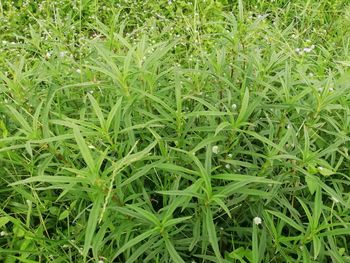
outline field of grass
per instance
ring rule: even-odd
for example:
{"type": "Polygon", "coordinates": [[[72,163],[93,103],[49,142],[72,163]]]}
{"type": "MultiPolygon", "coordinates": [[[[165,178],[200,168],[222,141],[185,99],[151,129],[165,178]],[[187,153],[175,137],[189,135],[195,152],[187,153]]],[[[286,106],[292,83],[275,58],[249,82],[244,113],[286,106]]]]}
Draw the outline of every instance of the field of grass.
{"type": "Polygon", "coordinates": [[[13,0],[0,0],[0,263],[66,262],[126,263],[139,262],[254,262],[350,262],[350,2],[346,0],[210,0],[59,0],[55,1],[13,0]]]}

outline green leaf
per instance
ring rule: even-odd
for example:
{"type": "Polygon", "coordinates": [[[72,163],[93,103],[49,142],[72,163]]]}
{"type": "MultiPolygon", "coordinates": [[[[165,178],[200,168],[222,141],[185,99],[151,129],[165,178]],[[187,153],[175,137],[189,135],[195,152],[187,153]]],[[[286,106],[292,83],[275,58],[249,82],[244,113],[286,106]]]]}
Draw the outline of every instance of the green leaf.
{"type": "Polygon", "coordinates": [[[180,263],[185,263],[185,262],[178,253],[169,239],[167,237],[165,238],[164,239],[167,250],[169,253],[173,261],[173,262],[180,263]]]}
{"type": "Polygon", "coordinates": [[[222,122],[222,124],[221,122],[215,130],[215,132],[214,136],[218,136],[216,135],[220,133],[220,132],[228,127],[232,127],[231,123],[227,122],[222,122]]]}
{"type": "Polygon", "coordinates": [[[93,203],[92,209],[90,211],[88,221],[86,227],[84,245],[83,250],[83,254],[84,260],[87,256],[88,252],[90,248],[91,243],[94,236],[98,220],[101,210],[103,198],[103,194],[101,193],[96,193],[95,199],[93,203]]]}
{"type": "Polygon", "coordinates": [[[236,121],[236,125],[237,124],[239,125],[244,119],[247,113],[248,106],[249,100],[249,89],[247,88],[246,87],[245,92],[242,101],[242,103],[240,111],[236,121]]]}
{"type": "Polygon", "coordinates": [[[260,262],[259,257],[259,252],[258,235],[258,227],[253,221],[252,245],[252,263],[258,263],[260,262]]]}
{"type": "Polygon", "coordinates": [[[156,226],[159,226],[160,224],[160,223],[159,219],[155,215],[148,211],[138,207],[134,205],[127,205],[127,207],[135,211],[141,216],[145,219],[152,223],[156,226]]]}
{"type": "Polygon", "coordinates": [[[226,213],[229,217],[230,218],[231,218],[231,214],[228,207],[226,205],[220,198],[221,197],[217,195],[215,196],[214,196],[210,199],[213,201],[221,207],[226,213]]]}
{"type": "Polygon", "coordinates": [[[60,215],[58,219],[59,221],[64,219],[68,217],[70,212],[69,210],[64,210],[66,211],[63,211],[60,215]]]}
{"type": "Polygon", "coordinates": [[[115,120],[115,125],[113,126],[117,128],[113,131],[116,132],[120,131],[119,130],[121,118],[121,108],[122,98],[124,97],[122,97],[118,99],[116,103],[111,110],[108,115],[106,123],[106,131],[108,131],[110,129],[112,121],[115,120]]]}
{"type": "Polygon", "coordinates": [[[190,152],[192,155],[198,151],[202,148],[207,146],[209,145],[225,139],[225,137],[221,136],[216,136],[214,137],[209,137],[203,140],[194,147],[190,152]]]}
{"type": "Polygon", "coordinates": [[[331,230],[328,230],[317,235],[320,237],[329,236],[338,236],[338,235],[342,236],[346,236],[350,235],[350,226],[346,228],[339,228],[331,230]]]}
{"type": "Polygon", "coordinates": [[[281,184],[280,182],[272,180],[273,179],[268,179],[264,177],[253,176],[241,174],[230,173],[226,173],[224,174],[220,174],[214,175],[213,174],[212,179],[216,179],[228,181],[232,181],[247,182],[247,181],[256,183],[275,184],[281,184]]]}
{"type": "Polygon", "coordinates": [[[302,233],[306,232],[305,231],[305,229],[299,224],[294,221],[289,217],[279,212],[275,211],[267,210],[267,212],[277,217],[287,224],[291,226],[296,229],[302,233]]]}
{"type": "Polygon", "coordinates": [[[55,183],[70,183],[87,182],[86,178],[73,177],[65,176],[36,176],[32,177],[22,180],[9,184],[9,186],[13,186],[18,185],[35,182],[55,183]]]}
{"type": "Polygon", "coordinates": [[[176,67],[174,71],[175,89],[175,96],[176,102],[177,114],[179,115],[182,111],[182,103],[181,88],[182,90],[181,84],[179,71],[176,67]]]}
{"type": "Polygon", "coordinates": [[[86,163],[93,175],[94,176],[96,176],[97,175],[96,166],[90,151],[85,141],[80,132],[79,128],[76,126],[74,126],[73,131],[74,131],[74,135],[80,151],[86,163]]]}
{"type": "Polygon", "coordinates": [[[327,177],[328,176],[335,174],[336,173],[331,170],[327,168],[322,167],[318,167],[318,170],[320,174],[327,177]]]}
{"type": "Polygon", "coordinates": [[[128,178],[120,184],[120,188],[121,187],[125,186],[138,179],[141,177],[146,176],[150,170],[151,170],[157,167],[158,169],[158,166],[159,162],[155,162],[157,163],[154,163],[147,165],[144,166],[133,174],[132,176],[128,178]]]}
{"type": "Polygon", "coordinates": [[[7,106],[10,111],[11,112],[13,117],[17,120],[19,124],[21,124],[25,131],[29,133],[32,133],[33,131],[30,125],[29,124],[17,110],[12,107],[12,106],[9,105],[7,106]]]}
{"type": "Polygon", "coordinates": [[[267,138],[253,131],[245,130],[241,130],[241,132],[248,134],[254,137],[258,140],[266,144],[271,146],[277,150],[281,152],[286,153],[285,149],[284,149],[267,138]]]}
{"type": "Polygon", "coordinates": [[[321,250],[322,244],[321,240],[317,236],[313,236],[313,246],[314,256],[314,260],[316,260],[321,250]]]}
{"type": "Polygon", "coordinates": [[[317,179],[316,180],[315,176],[309,174],[305,176],[305,180],[309,189],[310,193],[313,195],[315,192],[317,188],[318,187],[319,187],[317,179]]]}
{"type": "Polygon", "coordinates": [[[240,23],[243,23],[244,15],[244,11],[243,0],[238,0],[238,19],[240,23]]]}
{"type": "Polygon", "coordinates": [[[230,257],[234,259],[238,260],[242,263],[243,263],[247,262],[242,258],[249,256],[248,257],[253,253],[249,250],[242,247],[240,247],[236,249],[229,254],[230,257]]]}
{"type": "Polygon", "coordinates": [[[9,222],[11,220],[7,217],[0,217],[0,228],[1,228],[9,222]]]}
{"type": "Polygon", "coordinates": [[[192,226],[193,226],[192,239],[191,244],[189,246],[189,251],[192,251],[198,242],[200,241],[201,237],[201,230],[200,232],[201,226],[201,218],[198,217],[195,222],[194,222],[192,226]]]}
{"type": "Polygon", "coordinates": [[[140,246],[135,250],[133,252],[130,256],[126,261],[125,263],[132,263],[136,261],[142,254],[146,254],[154,245],[158,238],[156,237],[152,238],[151,238],[146,242],[140,246]]]}
{"type": "Polygon", "coordinates": [[[205,215],[205,221],[207,229],[208,237],[209,237],[209,241],[211,245],[218,260],[218,262],[222,262],[222,258],[218,244],[218,240],[217,238],[215,226],[211,209],[209,208],[207,208],[205,215]]]}
{"type": "Polygon", "coordinates": [[[111,261],[112,261],[122,253],[126,250],[131,248],[140,242],[146,239],[151,236],[157,232],[158,232],[158,228],[154,228],[149,230],[145,232],[144,232],[136,237],[130,240],[121,247],[116,253],[113,257],[111,261]]]}
{"type": "Polygon", "coordinates": [[[106,129],[106,123],[101,109],[98,103],[95,99],[91,94],[88,94],[88,97],[93,107],[95,113],[99,120],[101,128],[106,129]]]}
{"type": "Polygon", "coordinates": [[[313,224],[311,224],[315,227],[313,228],[317,228],[319,224],[319,220],[322,212],[322,204],[323,206],[322,197],[322,192],[320,187],[319,186],[316,190],[315,198],[314,202],[313,217],[313,224]]]}
{"type": "Polygon", "coordinates": [[[182,217],[178,218],[170,219],[163,224],[164,227],[167,228],[178,224],[182,222],[190,219],[191,217],[192,219],[192,216],[188,216],[186,217],[182,217]]]}
{"type": "Polygon", "coordinates": [[[190,153],[188,153],[188,155],[193,161],[199,169],[200,170],[200,174],[205,184],[205,189],[208,195],[211,196],[212,190],[211,181],[210,176],[207,171],[203,166],[203,165],[199,159],[194,155],[190,153]]]}

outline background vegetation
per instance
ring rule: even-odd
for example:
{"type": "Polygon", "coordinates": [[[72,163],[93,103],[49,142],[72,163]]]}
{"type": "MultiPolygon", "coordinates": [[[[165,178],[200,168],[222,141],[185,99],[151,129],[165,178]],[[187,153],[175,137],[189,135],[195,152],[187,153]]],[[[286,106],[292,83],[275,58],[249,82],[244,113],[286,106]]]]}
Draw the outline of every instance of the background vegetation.
{"type": "Polygon", "coordinates": [[[349,149],[350,143],[350,3],[346,0],[286,0],[264,1],[165,0],[126,1],[89,0],[29,1],[0,1],[0,262],[22,262],[287,262],[350,262],[350,246],[349,149]]]}

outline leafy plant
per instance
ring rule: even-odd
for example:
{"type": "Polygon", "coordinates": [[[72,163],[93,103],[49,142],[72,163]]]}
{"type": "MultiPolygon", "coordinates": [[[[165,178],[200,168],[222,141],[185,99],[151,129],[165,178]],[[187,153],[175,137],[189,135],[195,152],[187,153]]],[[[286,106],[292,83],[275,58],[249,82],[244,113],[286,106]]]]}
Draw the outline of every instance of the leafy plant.
{"type": "Polygon", "coordinates": [[[349,33],[349,2],[342,0],[298,1],[188,1],[174,0],[148,1],[63,0],[59,1],[0,1],[0,52],[0,193],[2,204],[0,211],[0,262],[7,262],[331,262],[349,262],[349,153],[350,110],[349,33]]]}

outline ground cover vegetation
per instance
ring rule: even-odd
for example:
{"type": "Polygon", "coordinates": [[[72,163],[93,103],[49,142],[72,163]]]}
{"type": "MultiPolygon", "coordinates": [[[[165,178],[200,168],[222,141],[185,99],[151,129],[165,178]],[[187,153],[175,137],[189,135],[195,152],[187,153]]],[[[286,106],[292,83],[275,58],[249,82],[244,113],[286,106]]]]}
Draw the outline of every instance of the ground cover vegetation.
{"type": "Polygon", "coordinates": [[[350,262],[349,148],[350,142],[350,2],[346,0],[236,0],[176,0],[112,1],[106,0],[10,1],[0,0],[0,262],[22,262],[290,262],[350,262]]]}

